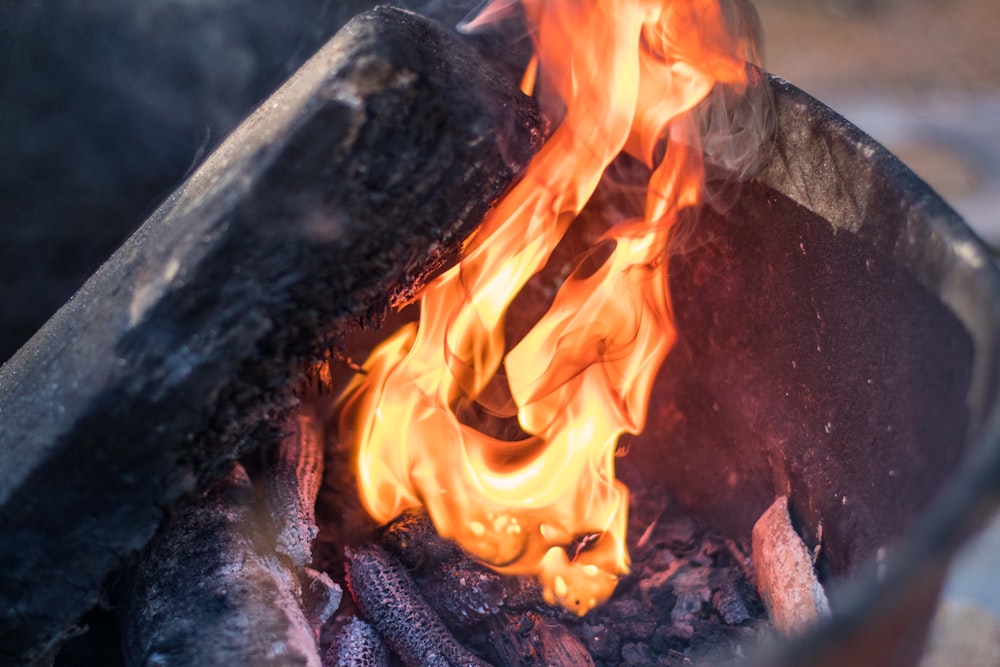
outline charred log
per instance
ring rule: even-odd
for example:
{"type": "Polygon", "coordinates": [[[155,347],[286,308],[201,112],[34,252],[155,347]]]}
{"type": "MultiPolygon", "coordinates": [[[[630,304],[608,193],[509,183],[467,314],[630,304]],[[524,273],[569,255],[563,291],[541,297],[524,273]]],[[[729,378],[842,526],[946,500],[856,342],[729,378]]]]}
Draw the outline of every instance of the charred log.
{"type": "Polygon", "coordinates": [[[319,665],[320,661],[311,623],[302,612],[300,583],[292,569],[272,552],[260,548],[254,513],[254,488],[242,467],[237,464],[232,473],[186,509],[146,548],[133,566],[127,570],[116,594],[127,664],[136,665],[222,665],[226,664],[319,665]]]}
{"type": "Polygon", "coordinates": [[[316,417],[308,407],[303,407],[296,416],[288,421],[288,432],[279,442],[270,465],[264,470],[265,501],[268,517],[275,531],[276,550],[297,566],[304,567],[312,561],[311,544],[318,533],[315,508],[317,495],[322,481],[324,452],[322,430],[316,417]]]}
{"type": "Polygon", "coordinates": [[[332,580],[328,574],[311,568],[301,568],[298,572],[300,587],[300,594],[301,606],[317,637],[323,625],[333,616],[340,606],[343,594],[342,588],[332,580]]]}
{"type": "Polygon", "coordinates": [[[347,570],[348,586],[359,609],[403,662],[412,667],[431,665],[439,667],[486,667],[488,664],[468,651],[455,639],[420,593],[406,569],[393,555],[379,545],[370,545],[348,551],[347,570]]]}
{"type": "Polygon", "coordinates": [[[461,551],[455,543],[440,536],[427,513],[422,509],[406,509],[380,530],[380,543],[391,551],[408,569],[419,569],[450,561],[461,557],[461,551]]]}
{"type": "Polygon", "coordinates": [[[494,662],[500,667],[546,667],[550,665],[572,665],[582,667],[593,666],[594,662],[588,650],[566,625],[535,612],[526,612],[510,618],[506,614],[492,618],[489,638],[494,662]]]}
{"type": "Polygon", "coordinates": [[[5,461],[0,480],[0,652],[9,662],[36,659],[51,649],[76,618],[96,601],[102,580],[154,534],[166,506],[228,468],[229,462],[270,436],[277,418],[293,404],[304,361],[317,358],[343,327],[409,297],[423,278],[452,259],[458,246],[529,158],[541,139],[535,106],[449,33],[422,18],[383,7],[354,20],[254,113],[150,218],[47,325],[0,370],[0,457],[5,461]]]}
{"type": "Polygon", "coordinates": [[[338,629],[333,641],[323,659],[323,667],[389,667],[389,655],[381,638],[376,630],[372,626],[358,618],[354,617],[338,629]]]}

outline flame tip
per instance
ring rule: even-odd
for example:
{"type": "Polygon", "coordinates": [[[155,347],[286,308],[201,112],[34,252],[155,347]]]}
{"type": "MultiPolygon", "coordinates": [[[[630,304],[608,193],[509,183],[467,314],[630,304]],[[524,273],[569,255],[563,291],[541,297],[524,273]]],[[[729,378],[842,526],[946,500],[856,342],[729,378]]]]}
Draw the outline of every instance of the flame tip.
{"type": "Polygon", "coordinates": [[[705,154],[723,161],[745,159],[718,147],[701,130],[700,122],[733,127],[712,114],[723,84],[737,91],[746,86],[748,44],[740,6],[733,21],[719,0],[494,0],[459,26],[467,33],[522,12],[537,50],[521,81],[523,91],[536,93],[547,115],[560,121],[521,177],[463,246],[461,262],[420,291],[420,323],[407,325],[371,354],[343,406],[341,433],[353,436],[358,445],[359,484],[366,510],[386,521],[407,507],[424,506],[440,533],[499,571],[537,575],[547,602],[563,605],[581,615],[607,599],[630,566],[625,541],[629,492],[614,476],[614,458],[625,455],[632,443],[618,440],[623,433],[639,433],[645,423],[653,379],[675,339],[667,280],[668,258],[679,220],[703,203],[705,154]],[[508,313],[518,295],[550,258],[621,155],[648,164],[636,211],[640,216],[611,227],[601,240],[613,246],[564,276],[547,309],[508,351],[508,313]],[[485,431],[486,421],[473,423],[467,414],[498,416],[515,419],[527,439],[506,442],[485,431]]]}

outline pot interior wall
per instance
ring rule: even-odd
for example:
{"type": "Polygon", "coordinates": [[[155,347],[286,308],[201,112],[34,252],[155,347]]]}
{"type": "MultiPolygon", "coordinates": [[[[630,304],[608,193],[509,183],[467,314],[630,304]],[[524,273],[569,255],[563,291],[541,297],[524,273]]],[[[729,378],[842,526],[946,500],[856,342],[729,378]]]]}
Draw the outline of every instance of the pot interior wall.
{"type": "Polygon", "coordinates": [[[694,249],[671,260],[671,281],[679,338],[656,381],[647,429],[629,449],[651,484],[658,484],[732,536],[747,536],[754,522],[778,494],[790,494],[792,513],[808,542],[816,544],[822,522],[823,564],[834,577],[852,572],[873,558],[879,548],[901,535],[954,470],[962,454],[967,422],[967,398],[973,358],[973,343],[958,318],[899,263],[856,234],[845,231],[757,181],[746,185],[739,203],[724,216],[707,211],[695,231],[694,249]]]}

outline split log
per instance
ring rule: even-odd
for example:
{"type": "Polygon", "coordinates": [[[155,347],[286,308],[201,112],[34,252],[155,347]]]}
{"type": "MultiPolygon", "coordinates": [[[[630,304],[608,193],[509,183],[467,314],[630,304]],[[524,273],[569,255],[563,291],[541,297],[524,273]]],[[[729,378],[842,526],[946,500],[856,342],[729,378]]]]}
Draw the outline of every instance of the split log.
{"type": "Polygon", "coordinates": [[[542,138],[537,108],[450,33],[415,15],[383,6],[352,21],[230,136],[0,372],[0,616],[0,654],[5,662],[26,662],[50,653],[75,620],[97,600],[103,580],[152,537],[169,504],[228,469],[230,462],[273,434],[274,424],[293,405],[304,362],[318,357],[349,324],[409,298],[430,273],[451,261],[462,241],[528,160],[542,138]]]}
{"type": "Polygon", "coordinates": [[[186,666],[205,665],[301,665],[319,667],[320,660],[312,625],[302,610],[300,585],[297,576],[283,559],[259,545],[260,535],[254,522],[254,488],[242,467],[237,463],[232,472],[189,507],[145,549],[133,567],[127,569],[116,595],[126,661],[130,665],[186,666]]]}

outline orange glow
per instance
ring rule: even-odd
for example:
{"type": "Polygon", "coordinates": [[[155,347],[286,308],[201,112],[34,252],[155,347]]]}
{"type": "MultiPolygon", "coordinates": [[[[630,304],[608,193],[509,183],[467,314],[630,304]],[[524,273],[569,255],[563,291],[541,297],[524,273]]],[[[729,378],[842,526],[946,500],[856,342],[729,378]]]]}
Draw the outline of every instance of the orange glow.
{"type": "MultiPolygon", "coordinates": [[[[549,603],[559,603],[582,614],[607,599],[630,564],[625,544],[628,489],[615,478],[614,456],[619,435],[643,430],[653,379],[675,339],[667,281],[668,248],[679,211],[702,200],[703,160],[690,112],[718,82],[740,90],[747,82],[747,46],[728,28],[719,0],[525,0],[524,9],[537,51],[521,86],[558,98],[565,110],[562,120],[515,187],[497,205],[465,247],[461,263],[436,279],[420,295],[420,323],[404,326],[374,352],[345,394],[340,433],[357,444],[359,485],[366,508],[377,521],[388,521],[407,508],[425,506],[440,533],[500,572],[537,575],[549,603]],[[532,276],[544,266],[568,228],[591,197],[609,164],[624,151],[653,169],[645,195],[645,217],[615,224],[603,238],[614,248],[597,269],[577,270],[564,281],[549,309],[517,344],[508,350],[503,329],[510,304],[532,276]],[[495,394],[504,381],[524,438],[514,442],[497,439],[459,418],[461,407],[495,394]],[[571,558],[572,545],[584,537],[593,540],[571,558]]],[[[502,14],[514,0],[496,0],[480,17],[502,14]]]]}

